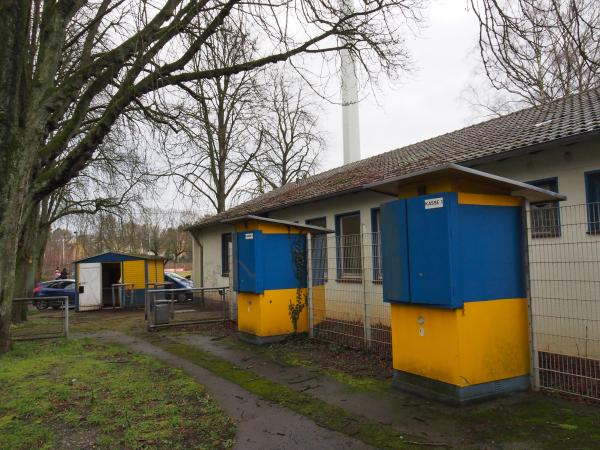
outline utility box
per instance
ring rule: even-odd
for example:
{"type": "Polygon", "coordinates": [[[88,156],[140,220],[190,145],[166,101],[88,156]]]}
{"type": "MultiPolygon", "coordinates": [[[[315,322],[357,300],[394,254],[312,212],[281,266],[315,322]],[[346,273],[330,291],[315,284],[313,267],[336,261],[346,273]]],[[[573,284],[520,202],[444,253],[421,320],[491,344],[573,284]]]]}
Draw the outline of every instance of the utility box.
{"type": "Polygon", "coordinates": [[[306,240],[307,233],[325,233],[330,231],[323,228],[284,221],[253,216],[244,216],[231,221],[235,227],[233,242],[233,286],[237,295],[238,315],[238,330],[240,338],[253,343],[260,344],[281,340],[291,333],[308,331],[307,253],[306,240]]]}
{"type": "Polygon", "coordinates": [[[385,300],[390,302],[428,305],[452,309],[463,307],[464,302],[505,298],[521,298],[525,296],[523,262],[522,217],[519,199],[510,198],[512,205],[472,204],[464,203],[465,196],[455,192],[449,192],[398,200],[383,205],[381,209],[382,231],[382,241],[387,243],[382,249],[383,259],[405,269],[402,277],[386,277],[383,283],[385,300]]]}
{"type": "Polygon", "coordinates": [[[464,403],[528,389],[530,367],[528,311],[524,272],[524,228],[522,222],[522,207],[526,199],[559,200],[565,197],[524,184],[454,165],[450,165],[376,186],[372,190],[399,195],[399,199],[381,206],[381,233],[384,301],[391,304],[391,318],[394,385],[400,389],[438,400],[454,403],[464,403]]]}

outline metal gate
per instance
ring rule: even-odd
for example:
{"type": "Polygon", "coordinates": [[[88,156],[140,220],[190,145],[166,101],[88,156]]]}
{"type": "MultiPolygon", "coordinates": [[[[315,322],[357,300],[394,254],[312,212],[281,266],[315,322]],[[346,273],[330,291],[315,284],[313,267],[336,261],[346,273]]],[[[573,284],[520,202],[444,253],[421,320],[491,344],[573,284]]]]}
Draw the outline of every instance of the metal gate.
{"type": "Polygon", "coordinates": [[[22,315],[22,320],[18,323],[11,324],[11,336],[13,341],[59,338],[63,337],[68,339],[69,331],[69,309],[70,305],[68,296],[54,297],[14,298],[12,304],[13,312],[22,315]]]}
{"type": "Polygon", "coordinates": [[[146,304],[145,309],[148,330],[180,325],[192,325],[226,321],[230,319],[229,312],[229,287],[206,287],[202,288],[167,289],[159,288],[146,290],[145,300],[146,304]]]}

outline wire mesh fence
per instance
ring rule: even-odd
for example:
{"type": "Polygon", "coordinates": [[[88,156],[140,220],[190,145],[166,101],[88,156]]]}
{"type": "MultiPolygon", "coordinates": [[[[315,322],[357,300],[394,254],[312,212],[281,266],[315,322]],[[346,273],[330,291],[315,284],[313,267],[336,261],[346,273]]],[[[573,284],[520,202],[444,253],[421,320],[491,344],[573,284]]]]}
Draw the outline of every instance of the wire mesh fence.
{"type": "Polygon", "coordinates": [[[33,298],[15,298],[12,303],[13,319],[11,326],[11,338],[15,341],[68,337],[69,331],[69,307],[64,307],[70,303],[68,297],[35,297],[33,298]]]}
{"type": "Polygon", "coordinates": [[[589,399],[600,400],[600,204],[596,203],[560,206],[554,202],[542,205],[531,205],[527,212],[527,233],[533,357],[534,385],[540,388],[570,394],[589,399]]]}
{"type": "Polygon", "coordinates": [[[364,233],[362,234],[316,235],[311,237],[309,246],[310,310],[311,335],[316,339],[353,348],[369,350],[391,359],[391,336],[389,304],[383,303],[379,233],[364,233]]]}
{"type": "Polygon", "coordinates": [[[200,324],[230,320],[230,291],[229,287],[166,289],[147,289],[146,294],[146,316],[148,330],[152,329],[172,326],[200,324]]]}

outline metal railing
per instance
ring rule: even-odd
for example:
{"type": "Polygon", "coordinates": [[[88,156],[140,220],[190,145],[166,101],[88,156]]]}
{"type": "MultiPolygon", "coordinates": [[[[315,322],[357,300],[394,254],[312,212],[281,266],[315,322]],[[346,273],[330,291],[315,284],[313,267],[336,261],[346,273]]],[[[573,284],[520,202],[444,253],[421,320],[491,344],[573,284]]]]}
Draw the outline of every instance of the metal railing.
{"type": "Polygon", "coordinates": [[[229,312],[229,287],[205,287],[201,288],[163,289],[147,289],[145,297],[146,301],[147,325],[148,330],[172,326],[205,324],[215,322],[222,322],[230,319],[229,312]]]}
{"type": "Polygon", "coordinates": [[[113,309],[122,308],[135,307],[134,294],[134,284],[128,283],[118,283],[112,285],[111,289],[112,299],[112,305],[113,309]]]}
{"type": "Polygon", "coordinates": [[[13,309],[22,316],[20,322],[11,324],[11,334],[12,340],[16,341],[57,338],[68,338],[69,334],[69,309],[70,305],[69,298],[65,296],[57,297],[45,297],[15,298],[12,305],[13,309]]]}
{"type": "Polygon", "coordinates": [[[528,250],[527,257],[528,263],[533,379],[533,387],[574,395],[581,398],[600,400],[600,221],[600,204],[595,203],[561,206],[550,203],[541,207],[533,205],[528,209],[526,219],[528,250]]]}

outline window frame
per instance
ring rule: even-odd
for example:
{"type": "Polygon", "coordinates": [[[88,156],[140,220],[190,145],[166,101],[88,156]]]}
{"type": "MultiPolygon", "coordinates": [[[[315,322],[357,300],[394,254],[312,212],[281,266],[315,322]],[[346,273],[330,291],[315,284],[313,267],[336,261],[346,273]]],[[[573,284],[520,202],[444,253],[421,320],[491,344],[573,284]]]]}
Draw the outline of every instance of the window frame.
{"type": "Polygon", "coordinates": [[[233,242],[233,232],[227,232],[225,233],[221,233],[221,277],[228,278],[230,277],[230,263],[229,244],[233,242]],[[224,238],[228,235],[228,241],[224,238]],[[224,248],[226,242],[226,251],[224,248]]]}
{"type": "Polygon", "coordinates": [[[587,229],[587,233],[593,235],[600,234],[600,220],[592,221],[593,215],[600,216],[600,215],[592,209],[594,204],[598,208],[600,208],[600,198],[596,199],[596,201],[592,201],[590,197],[591,195],[591,176],[600,174],[600,169],[593,170],[584,172],[584,178],[586,201],[586,211],[587,229]]]}
{"type": "Polygon", "coordinates": [[[371,242],[372,252],[371,250],[372,264],[372,281],[375,283],[381,283],[383,279],[383,273],[381,257],[381,207],[374,207],[370,209],[371,219],[371,234],[372,238],[371,242]],[[376,242],[372,241],[376,238],[376,242]]]}
{"type": "MultiPolygon", "coordinates": [[[[311,255],[312,259],[311,264],[311,275],[314,283],[315,279],[315,275],[320,268],[322,271],[322,278],[317,278],[319,282],[326,283],[328,280],[328,243],[327,234],[324,234],[323,237],[324,242],[323,253],[323,267],[317,268],[314,262],[315,244],[314,239],[318,238],[322,235],[313,236],[311,239],[311,255]]],[[[327,228],[327,216],[320,216],[311,218],[305,220],[305,225],[322,226],[320,225],[316,225],[312,222],[323,220],[324,222],[323,228],[327,228]]]]}
{"type": "MultiPolygon", "coordinates": [[[[556,222],[547,227],[542,225],[539,227],[543,230],[536,230],[530,222],[531,236],[532,239],[548,238],[554,238],[561,237],[562,233],[561,224],[561,217],[559,203],[558,201],[549,201],[547,202],[532,203],[530,206],[530,220],[532,220],[536,212],[550,211],[555,210],[556,212],[556,222]],[[544,209],[545,205],[550,205],[549,208],[544,209]],[[545,232],[544,228],[549,228],[549,230],[545,232]]],[[[559,193],[559,176],[554,176],[528,181],[525,183],[537,187],[546,188],[542,185],[553,183],[555,186],[554,192],[559,193]]]]}
{"type": "Polygon", "coordinates": [[[362,245],[359,245],[360,254],[359,255],[360,271],[359,275],[344,273],[344,267],[341,247],[340,242],[342,227],[342,219],[353,216],[358,216],[359,224],[359,240],[362,234],[360,229],[362,225],[361,218],[361,211],[358,210],[348,212],[335,215],[335,225],[336,247],[336,281],[343,282],[354,282],[358,283],[362,282],[362,272],[363,268],[362,255],[362,245]]]}

